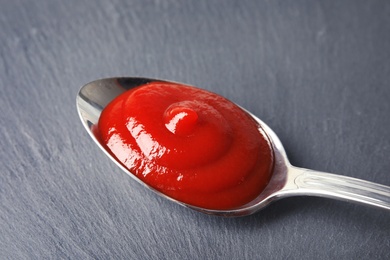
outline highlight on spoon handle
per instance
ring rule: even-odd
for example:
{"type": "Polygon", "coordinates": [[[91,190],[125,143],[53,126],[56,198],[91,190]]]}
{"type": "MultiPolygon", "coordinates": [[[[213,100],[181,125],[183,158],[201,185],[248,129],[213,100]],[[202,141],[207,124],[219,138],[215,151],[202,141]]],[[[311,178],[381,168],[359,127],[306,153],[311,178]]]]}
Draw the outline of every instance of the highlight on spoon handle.
{"type": "Polygon", "coordinates": [[[286,189],[287,193],[297,195],[310,195],[330,198],[348,201],[355,202],[378,207],[390,210],[390,187],[383,185],[367,181],[349,177],[317,171],[297,168],[294,167],[290,175],[292,179],[289,180],[290,183],[294,182],[295,189],[286,189]]]}

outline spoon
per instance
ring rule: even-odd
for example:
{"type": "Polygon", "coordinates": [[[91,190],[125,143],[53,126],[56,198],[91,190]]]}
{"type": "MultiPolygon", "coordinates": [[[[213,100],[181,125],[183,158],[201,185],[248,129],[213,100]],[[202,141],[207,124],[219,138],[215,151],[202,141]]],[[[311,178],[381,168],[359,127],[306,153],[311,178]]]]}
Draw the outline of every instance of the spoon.
{"type": "Polygon", "coordinates": [[[257,121],[268,135],[273,146],[275,163],[271,179],[269,183],[263,191],[254,200],[247,204],[235,209],[223,210],[217,210],[202,208],[187,204],[169,197],[151,187],[144,183],[118,162],[102,145],[97,137],[97,124],[102,111],[110,101],[122,93],[130,89],[150,82],[163,80],[144,78],[108,78],[91,82],[82,87],[79,92],[76,100],[78,113],[84,126],[91,137],[104,153],[126,173],[145,186],[160,195],[183,206],[211,215],[226,216],[243,216],[253,214],[276,200],[287,197],[296,196],[316,196],[349,201],[379,207],[385,209],[390,210],[390,187],[354,178],[306,169],[293,166],[289,163],[286,153],[281,142],[275,133],[262,121],[248,111],[244,110],[257,121]]]}

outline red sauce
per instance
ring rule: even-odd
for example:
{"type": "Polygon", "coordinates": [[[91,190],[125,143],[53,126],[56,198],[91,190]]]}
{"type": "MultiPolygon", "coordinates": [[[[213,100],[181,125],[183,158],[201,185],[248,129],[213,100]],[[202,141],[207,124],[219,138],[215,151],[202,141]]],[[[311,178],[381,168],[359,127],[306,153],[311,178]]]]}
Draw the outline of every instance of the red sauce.
{"type": "Polygon", "coordinates": [[[269,139],[259,125],[245,112],[233,103],[218,95],[205,90],[173,83],[159,82],[152,82],[127,91],[112,101],[102,112],[98,126],[102,140],[108,150],[131,172],[145,183],[168,196],[191,205],[212,209],[233,209],[249,202],[262,192],[270,178],[273,165],[273,152],[269,139]]]}

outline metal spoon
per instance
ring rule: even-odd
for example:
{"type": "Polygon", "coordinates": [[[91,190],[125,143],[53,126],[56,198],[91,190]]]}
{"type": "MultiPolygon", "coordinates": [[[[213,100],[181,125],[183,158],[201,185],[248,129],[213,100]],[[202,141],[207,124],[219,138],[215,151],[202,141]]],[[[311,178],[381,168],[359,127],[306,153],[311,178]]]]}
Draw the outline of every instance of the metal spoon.
{"type": "Polygon", "coordinates": [[[360,203],[378,207],[390,210],[390,187],[358,179],[311,170],[292,166],[289,162],[282,144],[276,134],[265,123],[249,112],[244,110],[250,115],[259,123],[269,136],[274,150],[275,164],[271,180],[263,192],[255,199],[251,202],[238,208],[230,210],[215,210],[197,207],[178,201],[167,196],[156,190],[144,183],[120,164],[116,159],[111,156],[101,144],[96,136],[97,132],[96,124],[103,109],[114,98],[127,90],[149,82],[162,80],[143,78],[110,78],[94,81],[87,84],[80,89],[76,100],[78,112],[81,120],[84,126],[91,137],[104,153],[113,161],[125,172],[136,180],[163,197],[189,208],[208,214],[223,216],[242,216],[249,215],[263,208],[275,200],[292,196],[307,195],[324,197],[360,203]]]}

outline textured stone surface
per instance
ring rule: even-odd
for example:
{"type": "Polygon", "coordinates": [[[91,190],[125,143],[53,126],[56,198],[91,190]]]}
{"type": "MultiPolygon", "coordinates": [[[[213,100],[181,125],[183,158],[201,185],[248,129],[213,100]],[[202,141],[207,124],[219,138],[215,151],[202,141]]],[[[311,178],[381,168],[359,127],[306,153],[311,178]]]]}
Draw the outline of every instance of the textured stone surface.
{"type": "Polygon", "coordinates": [[[0,7],[0,259],[21,259],[65,258],[76,259],[288,259],[390,259],[390,215],[387,211],[327,199],[306,197],[281,200],[255,215],[243,218],[227,219],[208,216],[183,208],[158,197],[126,176],[98,150],[81,125],[75,108],[75,97],[80,86],[94,79],[115,76],[142,76],[180,81],[220,93],[256,114],[272,127],[280,137],[294,165],[336,173],[390,185],[390,5],[387,1],[151,1],[1,0],[0,7]]]}

